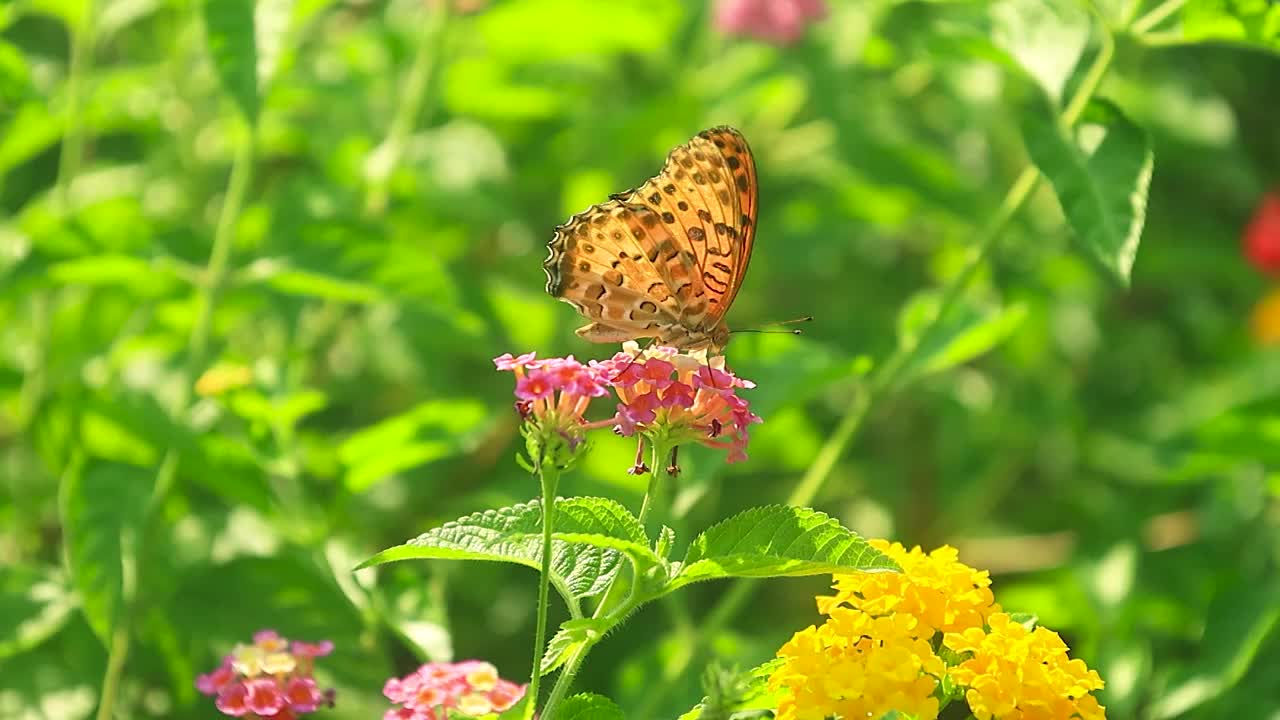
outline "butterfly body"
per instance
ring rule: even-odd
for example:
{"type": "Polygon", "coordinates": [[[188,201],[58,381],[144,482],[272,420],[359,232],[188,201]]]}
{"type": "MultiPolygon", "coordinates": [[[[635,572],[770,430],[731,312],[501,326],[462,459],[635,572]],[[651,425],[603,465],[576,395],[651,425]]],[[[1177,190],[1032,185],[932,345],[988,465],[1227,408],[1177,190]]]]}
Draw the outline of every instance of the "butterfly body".
{"type": "Polygon", "coordinates": [[[756,176],[752,153],[740,132],[726,126],[706,130],[671,151],[662,172],[637,188],[619,194],[574,216],[556,229],[544,264],[548,293],[574,306],[590,323],[576,330],[578,335],[593,342],[619,342],[646,337],[682,349],[722,350],[730,335],[723,319],[745,276],[753,242],[757,207],[756,176]]]}

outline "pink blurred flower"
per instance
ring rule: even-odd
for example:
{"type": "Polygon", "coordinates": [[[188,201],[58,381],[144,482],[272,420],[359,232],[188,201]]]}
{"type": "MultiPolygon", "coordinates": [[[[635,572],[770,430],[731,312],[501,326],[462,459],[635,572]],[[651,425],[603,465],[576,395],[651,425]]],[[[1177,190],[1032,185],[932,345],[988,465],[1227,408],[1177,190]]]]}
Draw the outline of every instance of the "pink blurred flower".
{"type": "Polygon", "coordinates": [[[333,643],[328,640],[324,640],[318,643],[310,643],[302,641],[293,641],[291,648],[293,655],[300,657],[309,657],[313,658],[326,656],[330,654],[334,647],[333,643]]]}
{"type": "Polygon", "coordinates": [[[238,717],[248,714],[249,710],[247,703],[248,687],[242,682],[236,681],[225,685],[218,694],[214,704],[218,710],[227,715],[238,717]]]}
{"type": "Polygon", "coordinates": [[[456,663],[427,663],[403,678],[390,678],[384,686],[384,693],[392,702],[401,706],[390,709],[384,715],[384,720],[442,720],[452,713],[466,717],[478,716],[510,709],[524,696],[526,687],[500,678],[493,664],[482,661],[470,660],[456,663]]]}
{"type": "Polygon", "coordinates": [[[246,704],[251,711],[260,716],[273,716],[286,706],[285,696],[278,680],[274,678],[262,677],[246,681],[247,693],[246,704]]]}
{"type": "Polygon", "coordinates": [[[828,12],[824,0],[718,0],[715,13],[715,27],[726,35],[744,35],[778,45],[792,44],[801,38],[808,26],[824,18],[828,12]]]}
{"type": "Polygon", "coordinates": [[[227,685],[236,679],[236,674],[231,665],[231,658],[227,657],[223,659],[223,664],[208,674],[202,674],[197,677],[196,684],[198,690],[205,695],[217,695],[227,685]]]}
{"type": "Polygon", "coordinates": [[[315,712],[325,701],[325,696],[313,678],[292,678],[286,682],[283,693],[289,708],[294,711],[302,713],[315,712]]]}
{"type": "Polygon", "coordinates": [[[312,677],[314,658],[326,655],[333,650],[333,643],[327,640],[318,643],[290,642],[273,630],[263,630],[253,635],[253,644],[238,644],[215,671],[197,676],[196,687],[203,694],[215,696],[215,706],[224,714],[237,717],[271,718],[275,720],[295,720],[298,715],[314,712],[322,706],[333,706],[333,689],[321,690],[312,677]]]}

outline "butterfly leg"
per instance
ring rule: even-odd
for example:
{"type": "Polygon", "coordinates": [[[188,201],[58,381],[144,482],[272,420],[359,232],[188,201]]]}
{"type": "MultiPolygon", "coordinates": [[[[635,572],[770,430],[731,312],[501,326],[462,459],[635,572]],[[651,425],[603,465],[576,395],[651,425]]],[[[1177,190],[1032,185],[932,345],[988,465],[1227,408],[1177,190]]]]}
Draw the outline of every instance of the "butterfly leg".
{"type": "Polygon", "coordinates": [[[634,466],[628,470],[628,474],[637,475],[642,475],[650,472],[650,468],[643,462],[644,446],[644,438],[639,436],[634,466]]]}

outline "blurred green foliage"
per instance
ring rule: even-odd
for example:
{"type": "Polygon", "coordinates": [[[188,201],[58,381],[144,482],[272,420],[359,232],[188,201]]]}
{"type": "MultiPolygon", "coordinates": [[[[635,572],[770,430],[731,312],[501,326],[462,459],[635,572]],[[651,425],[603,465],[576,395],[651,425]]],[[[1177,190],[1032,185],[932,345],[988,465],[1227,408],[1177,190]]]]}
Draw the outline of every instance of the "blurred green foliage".
{"type": "MultiPolygon", "coordinates": [[[[0,718],[91,717],[105,696],[118,717],[217,717],[192,680],[259,627],[338,644],[320,677],[340,689],[335,718],[380,717],[382,680],[426,658],[483,657],[514,679],[528,674],[535,573],[502,564],[401,563],[352,575],[359,560],[457,516],[537,497],[537,484],[511,460],[519,441],[508,381],[489,361],[504,351],[604,356],[571,335],[579,318],[543,293],[539,262],[552,227],[570,214],[650,176],[668,148],[714,123],[740,126],[758,155],[762,207],[753,268],[729,318],[734,328],[813,313],[806,337],[739,335],[727,351],[765,422],[754,432],[749,463],[724,467],[718,454],[690,452],[672,505],[679,538],[741,508],[784,500],[838,426],[867,368],[912,342],[1022,171],[1034,162],[1049,175],[1002,232],[963,293],[942,353],[921,353],[910,384],[879,396],[852,448],[837,457],[814,504],[861,533],[930,547],[951,541],[969,564],[994,570],[996,596],[1008,610],[1034,612],[1109,682],[1101,697],[1113,717],[1265,717],[1280,711],[1280,527],[1280,357],[1250,342],[1247,315],[1267,285],[1239,259],[1237,235],[1258,195],[1280,177],[1280,7],[1263,1],[837,2],[803,42],[784,48],[719,35],[701,1],[494,0],[453,12],[424,0],[7,0],[0,7],[0,718]],[[1076,109],[1095,134],[1078,136],[1056,118],[1100,54],[1111,52],[1093,105],[1076,109]]],[[[705,656],[687,657],[692,637],[727,585],[701,584],[665,608],[642,612],[594,652],[581,685],[613,697],[630,717],[674,717],[698,699],[705,656]]],[[[708,644],[725,663],[760,664],[793,632],[814,622],[824,578],[769,583],[708,644]]],[[[628,475],[630,444],[604,437],[560,492],[637,502],[645,481],[628,475]]]]}

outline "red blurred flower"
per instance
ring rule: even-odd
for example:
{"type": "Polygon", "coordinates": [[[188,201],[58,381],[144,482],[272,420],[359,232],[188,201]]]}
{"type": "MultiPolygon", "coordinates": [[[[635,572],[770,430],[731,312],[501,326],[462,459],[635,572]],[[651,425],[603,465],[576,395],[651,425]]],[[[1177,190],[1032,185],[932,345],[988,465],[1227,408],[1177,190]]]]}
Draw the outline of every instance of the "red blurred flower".
{"type": "Polygon", "coordinates": [[[716,5],[715,22],[717,29],[728,35],[745,35],[778,45],[787,45],[795,42],[802,37],[807,27],[826,16],[827,8],[823,0],[720,0],[716,5]]]}
{"type": "Polygon", "coordinates": [[[1249,261],[1257,268],[1265,273],[1280,274],[1280,188],[1264,195],[1244,233],[1244,252],[1249,261]]]}

